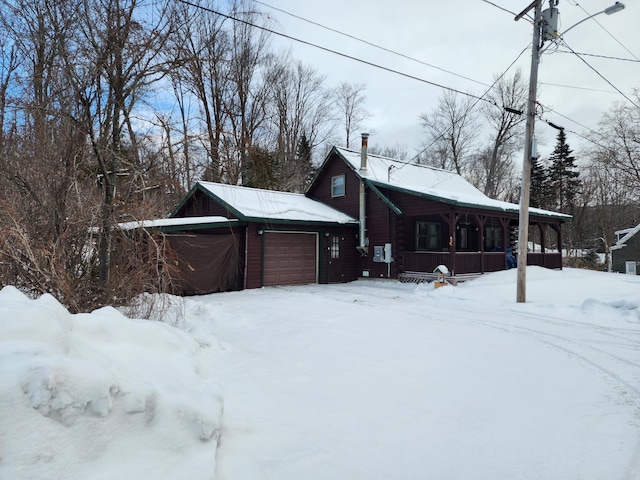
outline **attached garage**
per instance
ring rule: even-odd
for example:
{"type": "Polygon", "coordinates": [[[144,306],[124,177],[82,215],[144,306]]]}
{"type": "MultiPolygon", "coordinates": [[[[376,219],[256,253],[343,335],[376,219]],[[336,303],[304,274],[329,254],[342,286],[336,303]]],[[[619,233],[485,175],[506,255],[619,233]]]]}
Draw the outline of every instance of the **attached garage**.
{"type": "Polygon", "coordinates": [[[273,232],[265,231],[264,236],[264,256],[263,285],[268,286],[318,283],[318,235],[314,232],[273,232]]]}
{"type": "Polygon", "coordinates": [[[208,182],[198,182],[176,208],[169,219],[163,220],[162,232],[185,236],[190,240],[202,240],[201,249],[193,245],[172,244],[177,254],[177,265],[186,286],[199,288],[183,288],[185,295],[232,289],[259,288],[266,286],[295,285],[352,281],[356,279],[358,268],[352,254],[346,263],[342,257],[355,250],[358,223],[356,219],[333,208],[300,194],[259,189],[208,182]],[[219,237],[215,242],[206,236],[219,237]],[[336,245],[335,238],[341,239],[341,243],[336,245]]]}

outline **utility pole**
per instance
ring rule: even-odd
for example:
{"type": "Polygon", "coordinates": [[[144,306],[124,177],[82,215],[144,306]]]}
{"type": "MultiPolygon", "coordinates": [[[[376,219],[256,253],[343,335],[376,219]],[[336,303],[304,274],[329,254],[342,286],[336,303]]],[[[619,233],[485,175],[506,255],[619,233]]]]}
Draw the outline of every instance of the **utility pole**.
{"type": "Polygon", "coordinates": [[[517,265],[517,303],[526,303],[526,275],[528,244],[529,216],[530,188],[532,146],[534,135],[537,87],[539,58],[541,45],[542,11],[542,0],[535,0],[515,18],[516,22],[533,8],[535,9],[534,17],[532,51],[530,78],[526,124],[524,157],[523,162],[521,192],[519,216],[518,254],[517,265]]]}
{"type": "MultiPolygon", "coordinates": [[[[515,17],[516,22],[534,8],[533,36],[531,66],[526,126],[525,139],[519,219],[517,282],[517,303],[526,303],[526,274],[528,243],[530,191],[531,161],[533,150],[538,71],[539,59],[544,41],[549,40],[554,41],[576,26],[602,13],[610,15],[625,9],[625,5],[618,2],[602,11],[592,15],[575,24],[561,34],[556,31],[557,27],[558,15],[557,10],[553,7],[558,4],[558,0],[549,0],[550,8],[542,13],[542,0],[533,0],[528,7],[515,17]]],[[[547,121],[553,128],[560,128],[547,121]]]]}

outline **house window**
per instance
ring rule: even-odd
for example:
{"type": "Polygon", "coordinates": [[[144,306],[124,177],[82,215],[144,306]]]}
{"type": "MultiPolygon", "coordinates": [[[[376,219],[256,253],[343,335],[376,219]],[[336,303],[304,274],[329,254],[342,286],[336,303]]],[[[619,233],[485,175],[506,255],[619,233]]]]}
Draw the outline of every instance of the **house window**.
{"type": "Polygon", "coordinates": [[[416,250],[439,250],[440,246],[440,224],[435,222],[417,221],[416,224],[416,250]]]}
{"type": "Polygon", "coordinates": [[[331,196],[334,197],[345,196],[345,175],[341,175],[332,177],[331,186],[331,196]]]}
{"type": "Polygon", "coordinates": [[[331,259],[339,259],[340,257],[340,237],[334,236],[333,235],[331,242],[331,259]]]}
{"type": "Polygon", "coordinates": [[[485,251],[502,251],[502,228],[495,226],[486,226],[484,230],[484,241],[485,251]]]}
{"type": "Polygon", "coordinates": [[[460,241],[460,248],[463,249],[467,249],[468,247],[468,228],[466,227],[461,227],[459,231],[460,241]]]}

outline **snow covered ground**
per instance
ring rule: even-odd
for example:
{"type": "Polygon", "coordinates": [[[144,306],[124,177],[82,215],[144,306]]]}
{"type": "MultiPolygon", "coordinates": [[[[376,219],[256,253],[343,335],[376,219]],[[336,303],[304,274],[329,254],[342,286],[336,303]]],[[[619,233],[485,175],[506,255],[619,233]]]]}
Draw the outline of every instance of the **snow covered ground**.
{"type": "Polygon", "coordinates": [[[193,478],[228,480],[277,479],[608,479],[640,479],[640,277],[566,269],[562,272],[528,268],[527,304],[515,304],[515,270],[495,273],[453,288],[373,280],[345,284],[271,288],[187,298],[183,307],[186,315],[182,331],[157,322],[129,321],[109,307],[88,315],[70,315],[49,296],[30,301],[9,286],[0,292],[0,478],[92,479],[193,478]]]}

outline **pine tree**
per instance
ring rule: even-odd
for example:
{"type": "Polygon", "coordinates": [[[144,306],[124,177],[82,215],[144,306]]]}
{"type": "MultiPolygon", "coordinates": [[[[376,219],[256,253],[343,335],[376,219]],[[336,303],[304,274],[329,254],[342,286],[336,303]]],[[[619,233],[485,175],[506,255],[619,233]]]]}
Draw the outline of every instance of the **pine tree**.
{"type": "Polygon", "coordinates": [[[530,206],[537,208],[548,208],[549,198],[549,181],[548,172],[543,163],[539,159],[535,157],[531,159],[531,174],[530,197],[530,206]]]}
{"type": "Polygon", "coordinates": [[[562,129],[558,134],[556,147],[550,157],[551,163],[549,171],[549,178],[551,205],[560,211],[568,213],[573,210],[575,199],[579,192],[581,181],[578,179],[579,173],[575,164],[575,157],[572,156],[572,151],[566,141],[566,135],[562,129]]]}
{"type": "Polygon", "coordinates": [[[296,154],[298,167],[295,169],[299,172],[301,192],[308,185],[314,173],[314,170],[312,162],[312,147],[304,131],[298,143],[296,154]]]}

